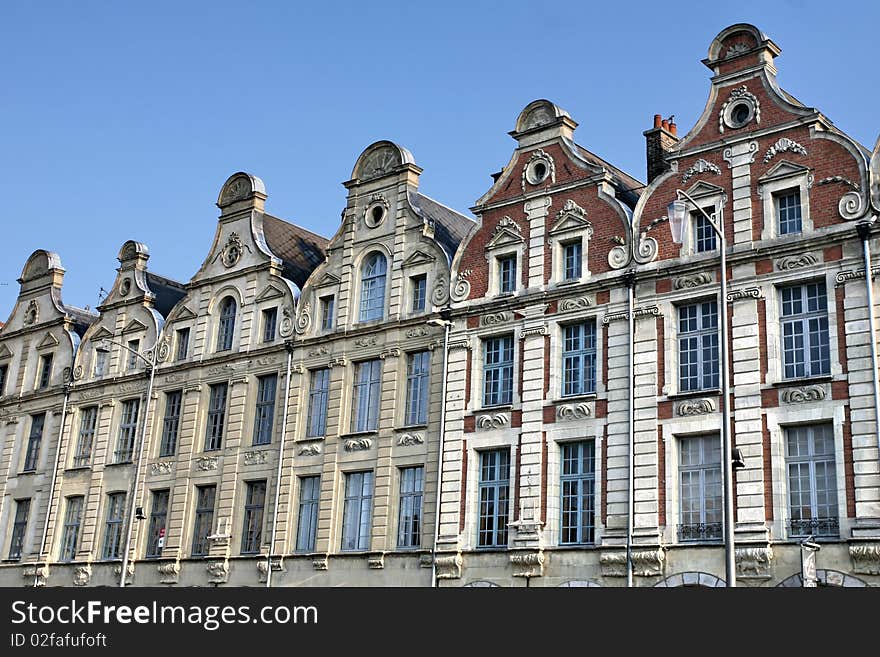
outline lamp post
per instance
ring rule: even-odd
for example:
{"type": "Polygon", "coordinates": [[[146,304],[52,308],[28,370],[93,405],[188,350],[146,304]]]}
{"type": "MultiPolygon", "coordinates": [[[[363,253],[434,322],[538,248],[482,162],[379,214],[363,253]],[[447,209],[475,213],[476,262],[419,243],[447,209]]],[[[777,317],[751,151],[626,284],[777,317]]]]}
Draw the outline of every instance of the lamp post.
{"type": "MultiPolygon", "coordinates": [[[[687,208],[687,204],[683,198],[690,202],[699,213],[704,217],[719,239],[720,261],[720,319],[719,340],[721,379],[722,442],[723,495],[723,523],[725,554],[726,586],[736,587],[735,555],[734,550],[733,489],[732,476],[734,454],[732,449],[730,423],[728,329],[726,241],[724,231],[723,198],[719,204],[718,219],[717,223],[695,200],[684,191],[676,189],[676,199],[668,205],[668,214],[673,241],[677,244],[681,244],[687,208]]],[[[737,462],[741,465],[741,456],[737,455],[737,462]]]]}
{"type": "Polygon", "coordinates": [[[149,368],[149,380],[145,398],[141,436],[136,447],[134,478],[130,498],[129,511],[127,515],[127,525],[122,564],[120,576],[119,587],[126,587],[126,574],[129,558],[129,554],[137,502],[137,493],[139,482],[141,454],[146,437],[148,427],[147,420],[159,350],[158,342],[146,352],[150,355],[149,359],[139,352],[119,342],[105,338],[96,347],[97,351],[106,353],[110,351],[109,345],[113,344],[122,348],[141,359],[149,368]]]}

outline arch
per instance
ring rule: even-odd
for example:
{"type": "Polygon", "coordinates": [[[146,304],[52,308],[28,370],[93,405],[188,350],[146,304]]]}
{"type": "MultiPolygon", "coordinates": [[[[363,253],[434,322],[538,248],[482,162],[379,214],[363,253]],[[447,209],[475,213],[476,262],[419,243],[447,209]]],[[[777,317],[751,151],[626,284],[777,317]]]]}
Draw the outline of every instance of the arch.
{"type": "Polygon", "coordinates": [[[360,289],[358,318],[360,322],[384,319],[385,301],[387,283],[388,259],[381,251],[375,250],[368,253],[362,262],[360,269],[360,289]]]}
{"type": "Polygon", "coordinates": [[[132,240],[128,240],[121,246],[117,259],[122,263],[134,259],[139,256],[146,258],[149,258],[149,250],[146,244],[132,240]]]}
{"type": "Polygon", "coordinates": [[[358,158],[352,172],[352,179],[364,181],[369,180],[387,175],[397,168],[405,164],[415,164],[413,156],[406,148],[387,140],[380,140],[367,147],[358,158]]]}
{"type": "MultiPolygon", "coordinates": [[[[822,569],[817,569],[816,573],[818,584],[824,586],[852,588],[862,588],[868,586],[866,582],[849,574],[834,570],[822,569]]],[[[803,587],[803,581],[800,573],[796,573],[777,584],[777,587],[803,587]]]]}
{"type": "Polygon", "coordinates": [[[487,580],[477,580],[466,584],[462,587],[467,588],[499,588],[501,587],[497,584],[487,580]]]}
{"type": "Polygon", "coordinates": [[[681,587],[688,586],[711,587],[725,587],[727,582],[713,575],[703,572],[695,572],[691,571],[675,574],[657,583],[654,587],[681,587]]]}
{"type": "Polygon", "coordinates": [[[559,119],[564,117],[570,119],[570,115],[563,109],[546,99],[538,99],[530,103],[522,110],[517,119],[516,123],[515,132],[519,133],[554,123],[559,119]]]}
{"type": "Polygon", "coordinates": [[[235,331],[235,325],[238,306],[237,300],[231,295],[227,294],[220,301],[218,305],[218,327],[217,334],[216,351],[227,351],[232,349],[235,331]]]}
{"type": "Polygon", "coordinates": [[[222,186],[216,204],[218,207],[223,208],[235,202],[249,199],[254,197],[265,199],[266,195],[265,185],[261,179],[253,175],[246,172],[238,172],[231,175],[222,186]]]}
{"type": "Polygon", "coordinates": [[[584,587],[593,588],[598,588],[602,585],[598,583],[591,580],[571,580],[558,585],[558,588],[580,588],[584,587]]]}
{"type": "Polygon", "coordinates": [[[60,256],[56,253],[48,251],[42,249],[38,249],[31,254],[23,268],[21,275],[18,282],[23,283],[45,276],[54,270],[65,271],[62,266],[60,256]]]}
{"type": "Polygon", "coordinates": [[[708,52],[708,61],[715,61],[723,57],[728,57],[741,52],[750,51],[771,42],[764,33],[752,24],[744,23],[739,23],[730,26],[721,31],[711,42],[708,52]],[[730,38],[739,35],[743,35],[741,39],[734,44],[727,43],[730,38]],[[729,52],[721,52],[726,44],[729,52]]]}

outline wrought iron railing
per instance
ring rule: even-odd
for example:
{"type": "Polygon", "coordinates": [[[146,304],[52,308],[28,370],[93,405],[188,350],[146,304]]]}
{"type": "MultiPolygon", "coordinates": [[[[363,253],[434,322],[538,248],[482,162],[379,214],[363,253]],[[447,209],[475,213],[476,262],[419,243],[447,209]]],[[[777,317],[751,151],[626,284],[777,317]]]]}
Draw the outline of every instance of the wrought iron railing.
{"type": "Polygon", "coordinates": [[[722,523],[705,523],[683,524],[678,524],[678,539],[680,542],[691,541],[714,541],[722,539],[722,523]]]}
{"type": "Polygon", "coordinates": [[[789,519],[789,535],[792,537],[803,537],[807,536],[834,537],[839,536],[839,522],[838,518],[813,518],[809,519],[789,519]]]}

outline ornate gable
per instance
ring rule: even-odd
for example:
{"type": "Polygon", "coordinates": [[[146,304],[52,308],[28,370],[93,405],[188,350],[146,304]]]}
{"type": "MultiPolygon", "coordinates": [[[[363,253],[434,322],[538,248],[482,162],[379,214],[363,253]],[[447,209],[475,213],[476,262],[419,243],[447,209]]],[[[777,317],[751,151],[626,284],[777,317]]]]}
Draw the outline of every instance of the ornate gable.
{"type": "Polygon", "coordinates": [[[521,229],[517,223],[508,216],[504,216],[498,223],[492,237],[486,245],[486,249],[492,249],[501,248],[512,245],[518,245],[524,242],[521,229]]]}
{"type": "Polygon", "coordinates": [[[143,323],[136,319],[132,319],[125,327],[122,332],[123,334],[135,332],[141,332],[146,330],[147,326],[143,323]]]}
{"type": "Polygon", "coordinates": [[[592,225],[586,218],[586,210],[570,199],[565,201],[563,207],[557,214],[554,226],[549,232],[550,235],[556,235],[578,231],[587,231],[588,236],[591,236],[593,231],[592,225]]]}
{"type": "Polygon", "coordinates": [[[283,291],[277,287],[273,285],[269,284],[255,299],[256,302],[260,302],[278,298],[282,298],[284,295],[283,291]]]}

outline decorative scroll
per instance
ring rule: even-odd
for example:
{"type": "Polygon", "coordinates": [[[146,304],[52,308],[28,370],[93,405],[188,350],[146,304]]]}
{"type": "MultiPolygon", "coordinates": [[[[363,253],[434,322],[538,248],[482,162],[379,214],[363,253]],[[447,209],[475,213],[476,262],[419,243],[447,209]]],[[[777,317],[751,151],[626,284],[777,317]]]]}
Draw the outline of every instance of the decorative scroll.
{"type": "Polygon", "coordinates": [[[767,151],[763,159],[763,163],[766,164],[772,160],[776,155],[782,152],[790,151],[794,153],[806,156],[808,154],[806,149],[801,144],[786,137],[782,137],[775,142],[767,151]]]}
{"type": "Polygon", "coordinates": [[[686,184],[688,180],[694,176],[708,171],[721,176],[721,170],[717,165],[702,158],[700,158],[690,167],[686,170],[681,179],[682,184],[686,184]]]}
{"type": "Polygon", "coordinates": [[[490,415],[482,415],[477,418],[477,427],[485,430],[496,429],[500,429],[510,424],[510,418],[508,414],[504,413],[497,413],[490,415]]]}
{"type": "Polygon", "coordinates": [[[716,410],[715,403],[712,399],[704,398],[702,399],[685,401],[679,404],[677,411],[678,416],[694,416],[712,413],[716,410]]]}
{"type": "Polygon", "coordinates": [[[789,404],[806,403],[825,400],[827,394],[824,388],[820,386],[803,386],[805,387],[787,388],[782,391],[780,396],[782,401],[789,404]]]}

